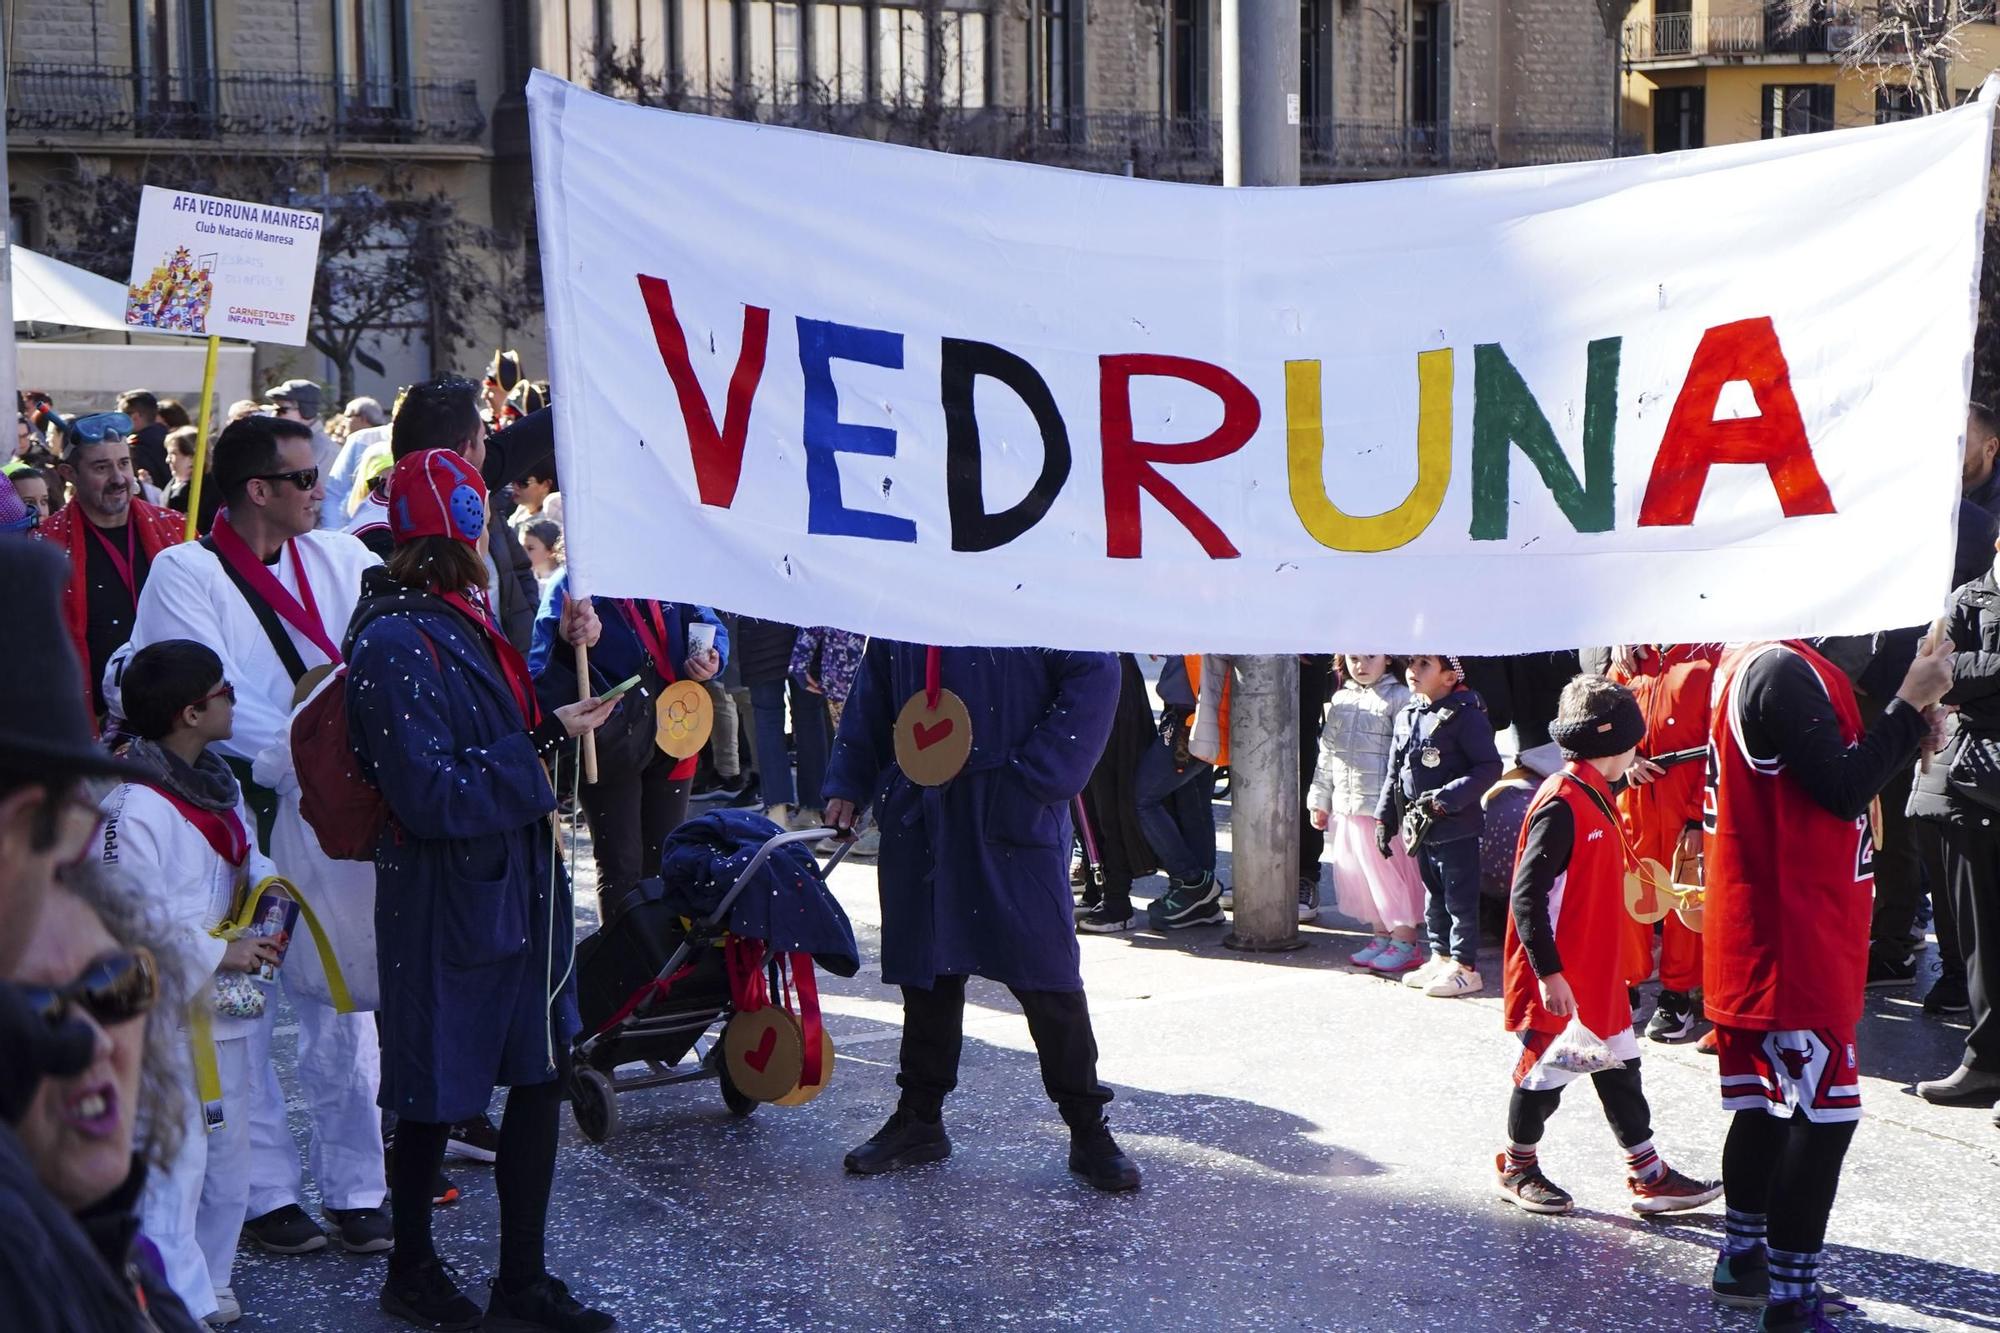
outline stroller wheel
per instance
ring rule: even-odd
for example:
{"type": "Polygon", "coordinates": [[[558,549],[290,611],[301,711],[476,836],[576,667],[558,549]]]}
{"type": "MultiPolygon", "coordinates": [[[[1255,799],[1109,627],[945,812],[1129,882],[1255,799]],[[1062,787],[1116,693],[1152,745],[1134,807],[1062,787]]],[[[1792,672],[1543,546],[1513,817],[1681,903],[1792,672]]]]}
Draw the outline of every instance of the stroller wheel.
{"type": "Polygon", "coordinates": [[[580,1131],[594,1143],[603,1143],[617,1131],[618,1118],[614,1089],[610,1078],[598,1070],[586,1066],[574,1070],[571,1082],[572,1109],[580,1131]]]}
{"type": "Polygon", "coordinates": [[[731,1079],[725,1062],[718,1060],[715,1064],[721,1095],[732,1114],[738,1117],[745,1117],[751,1114],[760,1103],[738,1090],[731,1079]]]}

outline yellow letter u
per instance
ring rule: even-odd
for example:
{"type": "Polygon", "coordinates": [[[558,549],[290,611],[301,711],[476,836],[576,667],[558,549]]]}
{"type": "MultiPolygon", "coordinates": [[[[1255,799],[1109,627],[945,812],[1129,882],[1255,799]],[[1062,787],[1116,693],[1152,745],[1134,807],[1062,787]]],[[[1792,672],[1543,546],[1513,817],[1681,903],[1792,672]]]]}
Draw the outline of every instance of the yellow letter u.
{"type": "Polygon", "coordinates": [[[1376,515],[1358,516],[1345,513],[1328,498],[1323,469],[1325,445],[1321,393],[1321,363],[1314,360],[1286,361],[1288,476],[1293,505],[1309,535],[1327,548],[1355,552],[1378,552],[1405,546],[1424,531],[1441,509],[1451,476],[1453,353],[1448,348],[1418,354],[1419,399],[1417,438],[1418,477],[1410,493],[1400,505],[1376,515]]]}

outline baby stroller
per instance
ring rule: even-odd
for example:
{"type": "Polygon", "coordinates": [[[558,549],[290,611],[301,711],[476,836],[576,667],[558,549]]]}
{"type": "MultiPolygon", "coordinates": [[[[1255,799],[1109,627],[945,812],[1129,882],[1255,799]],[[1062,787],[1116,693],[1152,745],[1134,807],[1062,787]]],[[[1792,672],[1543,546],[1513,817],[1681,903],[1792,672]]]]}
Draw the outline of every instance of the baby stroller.
{"type": "Polygon", "coordinates": [[[858,971],[850,925],[823,885],[854,844],[843,841],[823,867],[812,853],[790,850],[834,835],[830,828],[786,832],[757,813],[730,809],[684,823],[667,844],[662,878],[644,881],[621,913],[576,946],[578,997],[582,1028],[572,1047],[571,1101],[579,1130],[593,1142],[606,1142],[618,1129],[617,1094],[658,1086],[714,1078],[731,1113],[747,1117],[760,1103],[737,1088],[728,1073],[718,1032],[737,1012],[724,951],[733,943],[756,937],[770,946],[770,992],[777,995],[779,954],[808,951],[839,975],[858,971]],[[771,940],[774,902],[785,902],[787,926],[801,913],[801,892],[822,923],[813,940],[771,940]],[[704,888],[714,905],[697,917],[690,906],[704,901],[704,888]],[[622,1065],[643,1065],[643,1072],[618,1073],[622,1065]]]}

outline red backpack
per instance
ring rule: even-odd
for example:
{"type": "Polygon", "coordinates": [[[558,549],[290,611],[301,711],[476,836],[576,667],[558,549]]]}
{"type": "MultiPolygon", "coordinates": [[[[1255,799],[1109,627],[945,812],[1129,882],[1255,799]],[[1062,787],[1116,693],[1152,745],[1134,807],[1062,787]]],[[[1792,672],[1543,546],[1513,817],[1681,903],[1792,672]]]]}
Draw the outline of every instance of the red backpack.
{"type": "MultiPolygon", "coordinates": [[[[372,861],[384,830],[393,819],[389,807],[377,788],[363,774],[350,740],[346,686],[347,668],[344,663],[334,669],[293,718],[290,735],[293,763],[300,789],[301,815],[312,829],[326,855],[337,860],[372,861]]],[[[435,665],[438,653],[428,636],[422,637],[435,665]]]]}

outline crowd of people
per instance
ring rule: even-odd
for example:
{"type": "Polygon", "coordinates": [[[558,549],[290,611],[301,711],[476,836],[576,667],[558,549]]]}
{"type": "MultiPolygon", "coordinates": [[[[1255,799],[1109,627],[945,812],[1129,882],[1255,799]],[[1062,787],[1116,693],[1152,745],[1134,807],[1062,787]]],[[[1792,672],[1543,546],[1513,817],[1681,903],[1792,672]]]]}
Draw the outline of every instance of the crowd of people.
{"type": "MultiPolygon", "coordinates": [[[[643,896],[669,837],[698,807],[759,809],[778,829],[824,829],[876,863],[883,905],[882,978],[904,997],[898,1107],[845,1166],[870,1175],[949,1156],[942,1107],[955,1086],[966,977],[1004,982],[1021,1002],[1080,1178],[1108,1192],[1139,1188],[1141,1171],[1110,1136],[1076,937],[1221,926],[1234,907],[1218,856],[1215,806],[1229,775],[1230,659],[909,646],[680,602],[571,596],[547,390],[503,352],[479,382],[447,375],[330,416],[320,386],[294,378],[230,409],[205,449],[181,404],[135,389],[111,411],[63,415],[44,393],[24,393],[15,454],[0,480],[0,580],[17,668],[49,697],[0,739],[0,1039],[41,1082],[10,1080],[0,1182],[8,1193],[10,1327],[191,1327],[240,1317],[230,1274],[240,1238],[280,1255],[337,1247],[388,1256],[381,1307],[419,1327],[605,1330],[617,1325],[546,1269],[543,1239],[577,1012],[564,825],[586,825],[605,920],[643,896]],[[432,1242],[432,1210],[456,1200],[446,1161],[493,1163],[500,1206],[498,1268],[483,1312],[432,1242]],[[310,1216],[271,1045],[280,994],[298,1020],[297,1084],[321,1218],[310,1216]],[[663,750],[656,701],[694,681],[712,721],[698,753],[663,750]],[[944,768],[910,766],[903,713],[967,721],[966,747],[944,768]],[[284,885],[332,921],[326,958],[291,950],[284,885]],[[87,1277],[57,1294],[14,1279],[52,1265],[87,1277]],[[1166,879],[1140,917],[1133,890],[1156,872],[1166,879]],[[597,778],[579,780],[588,735],[597,778]]],[[[1538,1214],[1574,1207],[1536,1152],[1565,1085],[1588,1073],[1623,1151],[1636,1212],[1726,1204],[1728,1230],[1713,1289],[1785,1331],[1825,1318],[1815,1265],[1860,1096],[1854,1032],[1865,990],[1913,986],[1930,903],[1943,966],[1923,1009],[1972,1019],[1962,1064],[1916,1091],[1948,1106],[2000,1102],[2000,837],[1990,826],[2000,802],[2000,429],[1978,404],[1968,424],[1954,609],[1943,624],[1812,644],[1646,645],[1498,658],[1338,653],[1300,659],[1298,920],[1319,919],[1323,898],[1368,934],[1348,964],[1445,1000],[1488,990],[1479,959],[1499,935],[1504,1023],[1521,1043],[1495,1181],[1505,1197],[1538,1214]],[[1714,1053],[1732,1126],[1719,1181],[1681,1173],[1660,1156],[1640,1075],[1641,1037],[1714,1053]]]]}

